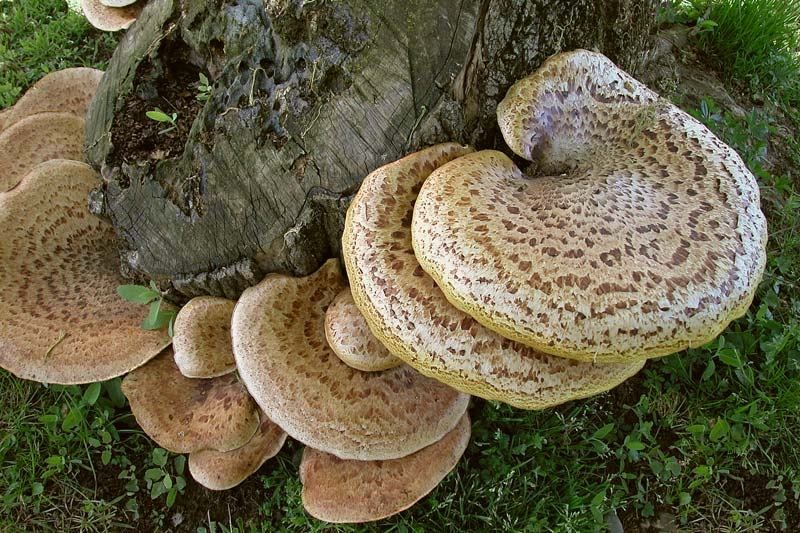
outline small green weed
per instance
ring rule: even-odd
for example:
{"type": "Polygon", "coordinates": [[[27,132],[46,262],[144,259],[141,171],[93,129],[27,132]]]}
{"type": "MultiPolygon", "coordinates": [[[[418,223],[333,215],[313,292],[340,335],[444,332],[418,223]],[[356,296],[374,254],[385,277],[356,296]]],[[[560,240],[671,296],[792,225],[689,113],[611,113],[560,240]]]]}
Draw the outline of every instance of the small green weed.
{"type": "Polygon", "coordinates": [[[165,304],[164,296],[158,289],[158,288],[152,280],[149,287],[138,285],[125,285],[117,287],[117,292],[120,297],[132,303],[149,306],[149,313],[142,323],[141,328],[148,330],[155,330],[167,327],[169,335],[173,335],[174,323],[177,313],[169,304],[165,304]]]}
{"type": "Polygon", "coordinates": [[[199,73],[199,80],[197,84],[197,90],[196,99],[199,101],[207,101],[213,93],[213,87],[210,83],[208,79],[203,73],[199,73]]]}
{"type": "Polygon", "coordinates": [[[170,126],[158,132],[159,135],[168,133],[177,127],[177,120],[178,116],[177,113],[168,114],[157,108],[146,112],[147,118],[158,122],[171,124],[170,126]]]}

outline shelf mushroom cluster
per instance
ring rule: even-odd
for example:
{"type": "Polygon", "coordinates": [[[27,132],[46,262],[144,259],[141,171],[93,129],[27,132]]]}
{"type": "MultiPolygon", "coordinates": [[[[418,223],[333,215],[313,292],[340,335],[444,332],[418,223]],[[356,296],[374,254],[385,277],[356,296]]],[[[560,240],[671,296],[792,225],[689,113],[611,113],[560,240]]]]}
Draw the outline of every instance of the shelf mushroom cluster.
{"type": "Polygon", "coordinates": [[[355,302],[375,334],[393,355],[422,372],[468,393],[526,408],[541,408],[608,390],[640,370],[646,360],[709,342],[749,307],[765,265],[766,223],[760,208],[758,184],[738,155],[696,120],[659,97],[600,54],[579,50],[550,57],[538,71],[514,85],[498,108],[498,122],[509,147],[533,164],[527,176],[503,153],[448,144],[431,147],[375,171],[365,179],[348,212],[343,239],[343,252],[355,302]]]}
{"type": "Polygon", "coordinates": [[[606,391],[636,374],[648,360],[707,342],[749,307],[765,264],[766,227],[755,180],[737,154],[695,120],[662,99],[599,54],[580,50],[551,57],[537,72],[513,86],[497,110],[500,129],[512,150],[533,163],[526,175],[504,154],[449,143],[433,146],[378,169],[365,178],[348,211],[342,243],[349,288],[338,260],[330,259],[316,273],[300,279],[271,273],[236,302],[216,297],[196,297],[178,312],[171,346],[167,334],[137,328],[144,312],[114,297],[120,278],[112,229],[86,212],[86,196],[98,179],[93,170],[79,160],[85,110],[101,72],[75,68],[43,78],[12,109],[0,113],[0,158],[17,155],[0,169],[0,285],[0,366],[22,377],[52,383],[88,383],[128,373],[122,387],[139,424],[162,448],[189,455],[190,474],[213,491],[235,487],[279,452],[289,436],[305,445],[299,471],[303,504],[310,514],[328,522],[364,522],[383,518],[408,508],[429,492],[457,465],[470,437],[469,398],[474,395],[528,409],[541,409],[606,391]]]}
{"type": "Polygon", "coordinates": [[[469,396],[422,375],[393,358],[387,368],[385,352],[347,299],[349,293],[336,260],[329,260],[318,272],[302,279],[273,274],[243,294],[238,302],[212,297],[196,297],[180,310],[175,322],[173,348],[127,375],[121,386],[142,429],[161,446],[176,453],[189,453],[189,469],[194,479],[212,490],[224,490],[239,484],[281,449],[288,435],[307,446],[300,466],[304,504],[312,515],[330,522],[362,522],[380,519],[404,510],[433,489],[453,467],[465,450],[471,431],[467,411],[469,396]],[[383,369],[369,372],[346,365],[327,341],[326,331],[348,332],[343,342],[349,354],[363,366],[383,369]]]}
{"type": "Polygon", "coordinates": [[[88,214],[87,195],[99,182],[96,172],[82,161],[85,112],[103,73],[95,69],[76,68],[50,73],[30,88],[14,107],[3,112],[0,136],[0,278],[0,366],[22,378],[57,384],[74,384],[105,380],[124,374],[158,354],[171,341],[166,333],[142,330],[139,325],[145,314],[142,308],[120,300],[116,295],[116,287],[125,282],[120,274],[117,248],[112,226],[88,214]]]}

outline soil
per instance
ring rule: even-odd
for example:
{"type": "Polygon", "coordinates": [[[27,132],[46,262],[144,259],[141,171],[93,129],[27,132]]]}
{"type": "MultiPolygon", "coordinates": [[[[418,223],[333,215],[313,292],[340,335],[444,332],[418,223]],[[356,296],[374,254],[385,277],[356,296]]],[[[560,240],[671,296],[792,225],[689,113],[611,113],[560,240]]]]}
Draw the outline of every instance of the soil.
{"type": "Polygon", "coordinates": [[[171,62],[157,65],[147,61],[143,62],[137,70],[136,85],[116,115],[111,131],[113,149],[107,161],[110,167],[117,167],[124,163],[132,164],[176,158],[181,155],[194,120],[205,103],[197,99],[200,69],[189,63],[188,52],[174,46],[170,54],[161,54],[160,57],[168,57],[171,62]],[[170,123],[156,121],[147,117],[146,112],[159,109],[168,114],[177,113],[176,127],[172,128],[170,123]]]}

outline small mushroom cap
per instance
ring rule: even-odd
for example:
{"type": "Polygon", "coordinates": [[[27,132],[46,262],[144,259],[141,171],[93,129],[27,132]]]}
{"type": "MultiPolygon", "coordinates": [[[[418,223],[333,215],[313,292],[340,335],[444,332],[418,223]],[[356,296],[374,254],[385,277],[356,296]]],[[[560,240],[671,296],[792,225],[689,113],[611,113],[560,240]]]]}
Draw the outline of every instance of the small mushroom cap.
{"type": "Polygon", "coordinates": [[[375,338],[357,307],[348,288],[339,293],[328,309],[325,316],[325,333],[329,345],[337,356],[349,366],[364,371],[378,371],[400,366],[404,362],[395,357],[375,338]]]}
{"type": "Polygon", "coordinates": [[[456,427],[440,440],[407,457],[383,461],[365,461],[345,460],[306,446],[300,466],[300,476],[303,486],[301,496],[304,507],[314,518],[333,523],[359,523],[383,519],[407,509],[434,489],[456,465],[467,447],[471,432],[469,416],[464,414],[456,427]]]}
{"type": "Polygon", "coordinates": [[[53,160],[38,165],[13,191],[0,195],[0,361],[0,366],[23,378],[48,383],[73,384],[103,381],[123,374],[141,365],[159,353],[171,340],[165,331],[145,331],[139,326],[148,311],[141,306],[126,302],[117,296],[116,288],[125,282],[119,273],[118,251],[112,227],[89,214],[86,204],[89,191],[98,184],[98,176],[88,165],[75,161],[53,160]]]}
{"type": "Polygon", "coordinates": [[[84,14],[90,24],[99,30],[113,32],[126,29],[137,19],[142,9],[145,2],[137,2],[131,5],[124,7],[109,7],[105,5],[99,0],[81,0],[81,7],[84,14]]]}
{"type": "Polygon", "coordinates": [[[79,161],[83,159],[84,128],[84,119],[70,113],[40,113],[20,120],[0,133],[0,193],[6,192],[17,186],[24,176],[40,163],[53,159],[69,159],[79,161]]]}
{"type": "Polygon", "coordinates": [[[123,379],[122,390],[130,403],[132,413],[146,434],[162,447],[176,453],[186,453],[208,449],[226,452],[242,447],[253,437],[260,425],[258,408],[235,373],[209,379],[193,379],[184,377],[175,365],[171,347],[143,366],[133,371],[123,379]]]}
{"type": "Polygon", "coordinates": [[[606,391],[630,377],[643,367],[643,362],[608,365],[584,363],[547,355],[505,338],[482,326],[470,316],[451,305],[431,277],[422,270],[412,248],[411,224],[413,207],[420,186],[434,169],[469,152],[465,147],[449,144],[435,146],[380,168],[365,178],[348,211],[343,239],[343,252],[355,301],[377,338],[393,353],[421,372],[466,392],[526,409],[540,409],[606,391]]]}
{"type": "Polygon", "coordinates": [[[288,435],[269,419],[262,411],[260,415],[261,422],[258,430],[248,442],[240,448],[227,452],[221,452],[213,450],[203,450],[190,453],[188,462],[189,470],[192,476],[198,483],[211,490],[227,490],[238,485],[254,473],[269,459],[275,456],[283,446],[288,435]]]}
{"type": "Polygon", "coordinates": [[[467,408],[469,397],[422,375],[405,365],[381,372],[361,372],[346,365],[335,355],[327,343],[324,330],[325,311],[335,297],[345,286],[336,260],[329,260],[315,273],[302,279],[280,275],[268,275],[260,284],[245,291],[238,302],[233,316],[232,331],[237,367],[249,391],[268,416],[294,438],[305,444],[343,458],[364,460],[397,458],[410,454],[438,440],[454,427],[467,408]]]}
{"type": "Polygon", "coordinates": [[[179,311],[174,324],[173,346],[175,354],[175,362],[183,375],[192,378],[209,378],[219,376],[234,371],[236,367],[231,342],[231,323],[235,302],[224,298],[205,296],[193,298],[179,311]]]}
{"type": "MultiPolygon", "coordinates": [[[[84,119],[89,105],[103,75],[103,71],[91,68],[77,67],[56,71],[46,75],[32,86],[9,111],[5,119],[6,128],[27,117],[41,113],[70,113],[84,119]]],[[[0,123],[0,130],[4,129],[0,123]]]]}
{"type": "Polygon", "coordinates": [[[766,222],[760,208],[758,184],[738,155],[693,118],[666,101],[643,102],[635,95],[648,92],[637,81],[625,76],[606,58],[592,52],[560,55],[509,93],[516,102],[505,105],[501,113],[524,112],[517,138],[534,140],[520,151],[542,156],[548,165],[573,161],[567,175],[526,178],[505,155],[490,150],[458,159],[434,172],[423,186],[415,206],[412,227],[414,249],[421,264],[455,306],[502,335],[544,352],[584,361],[619,362],[662,356],[709,342],[749,307],[765,266],[766,222]]]}

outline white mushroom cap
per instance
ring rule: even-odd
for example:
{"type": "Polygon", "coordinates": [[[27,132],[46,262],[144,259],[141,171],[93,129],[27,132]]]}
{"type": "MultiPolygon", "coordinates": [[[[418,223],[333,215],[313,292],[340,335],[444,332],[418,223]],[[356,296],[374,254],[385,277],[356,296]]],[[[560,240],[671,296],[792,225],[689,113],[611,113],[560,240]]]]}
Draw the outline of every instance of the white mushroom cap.
{"type": "Polygon", "coordinates": [[[411,228],[413,207],[420,186],[434,169],[470,152],[459,145],[447,144],[432,147],[380,168],[365,178],[347,213],[343,243],[343,251],[354,299],[376,337],[394,354],[421,372],[469,393],[528,409],[540,409],[605,391],[619,384],[642,368],[643,362],[606,365],[579,362],[547,355],[505,338],[482,326],[470,316],[451,305],[432,279],[421,268],[412,248],[411,228]]]}
{"type": "Polygon", "coordinates": [[[221,452],[213,450],[201,450],[190,453],[188,462],[189,470],[192,476],[198,483],[211,490],[227,490],[240,484],[259,469],[267,460],[275,456],[283,446],[288,435],[269,419],[262,411],[260,415],[261,422],[258,430],[244,446],[227,452],[221,452]]]}
{"type": "Polygon", "coordinates": [[[236,366],[232,349],[230,331],[235,302],[224,298],[205,296],[193,298],[179,311],[174,324],[173,346],[175,354],[175,362],[183,375],[192,378],[209,378],[219,376],[234,371],[236,366]]]}
{"type": "MultiPolygon", "coordinates": [[[[103,75],[103,71],[91,68],[81,67],[63,69],[47,74],[33,85],[5,115],[5,127],[9,127],[19,121],[30,116],[41,113],[70,113],[84,119],[89,105],[103,75]]],[[[0,132],[4,124],[0,123],[0,132]]]]}
{"type": "Polygon", "coordinates": [[[124,7],[135,3],[138,0],[99,0],[101,4],[110,7],[124,7]]]}
{"type": "Polygon", "coordinates": [[[504,154],[491,151],[479,152],[449,163],[433,173],[423,186],[415,207],[412,227],[414,249],[421,264],[455,306],[502,335],[547,353],[584,361],[621,362],[661,356],[709,342],[749,307],[765,266],[766,222],[760,209],[758,184],[738,155],[693,118],[666,101],[653,101],[653,94],[598,53],[579,51],[550,58],[540,71],[514,85],[498,111],[508,143],[522,155],[536,157],[541,169],[567,165],[567,174],[526,178],[504,154]]]}
{"type": "Polygon", "coordinates": [[[50,383],[72,384],[102,381],[121,375],[143,364],[171,342],[165,331],[146,331],[139,327],[147,311],[140,306],[126,302],[117,296],[116,288],[125,282],[119,274],[118,252],[112,227],[89,214],[86,204],[89,191],[98,183],[98,176],[88,165],[74,161],[52,160],[37,166],[13,191],[0,195],[0,350],[0,366],[23,378],[50,383]]]}
{"type": "Polygon", "coordinates": [[[6,192],[17,186],[24,176],[40,163],[53,159],[70,159],[78,161],[83,160],[84,119],[70,113],[39,113],[20,120],[4,130],[0,135],[0,193],[6,192]]]}
{"type": "Polygon", "coordinates": [[[325,333],[329,345],[339,358],[349,366],[362,371],[378,371],[400,366],[404,362],[392,355],[378,340],[371,332],[363,316],[356,306],[349,288],[340,292],[326,311],[325,320],[325,333]]]}
{"type": "Polygon", "coordinates": [[[440,440],[413,454],[399,459],[380,461],[365,461],[345,460],[306,446],[300,467],[300,477],[303,484],[302,499],[305,509],[313,516],[324,521],[334,523],[360,523],[383,519],[409,508],[435,488],[456,465],[467,447],[471,433],[469,416],[464,414],[456,427],[440,440]]]}
{"type": "Polygon", "coordinates": [[[175,365],[171,348],[143,366],[131,372],[123,380],[121,389],[130,402],[131,410],[143,431],[162,447],[176,453],[186,453],[209,449],[226,452],[240,448],[248,442],[258,430],[260,425],[258,408],[234,373],[211,379],[193,379],[184,377],[175,365]]]}
{"type": "Polygon", "coordinates": [[[238,369],[247,388],[267,415],[291,436],[303,443],[343,458],[365,460],[398,458],[412,453],[438,440],[455,426],[467,407],[469,397],[422,375],[405,365],[381,372],[361,372],[346,365],[335,355],[327,343],[324,330],[325,311],[335,297],[345,286],[336,260],[329,260],[315,273],[302,279],[280,275],[268,275],[260,284],[245,291],[237,304],[232,321],[232,337],[238,369]]]}
{"type": "Polygon", "coordinates": [[[113,32],[126,29],[137,19],[143,7],[144,2],[139,2],[123,7],[109,7],[105,5],[99,0],[81,0],[81,7],[84,14],[90,24],[99,30],[113,32]]]}

